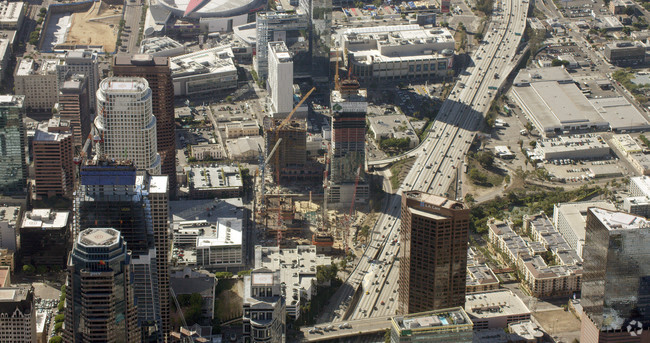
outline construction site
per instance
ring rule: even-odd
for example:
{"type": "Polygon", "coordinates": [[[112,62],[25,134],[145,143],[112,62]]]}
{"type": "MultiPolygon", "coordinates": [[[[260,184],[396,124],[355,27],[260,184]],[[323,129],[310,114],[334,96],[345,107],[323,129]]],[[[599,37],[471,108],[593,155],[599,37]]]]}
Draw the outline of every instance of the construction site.
{"type": "Polygon", "coordinates": [[[319,252],[334,255],[347,255],[351,249],[365,245],[365,236],[358,234],[365,215],[357,210],[367,210],[368,187],[364,177],[363,165],[357,162],[364,160],[365,118],[365,106],[359,106],[360,101],[365,103],[365,97],[346,97],[340,101],[340,93],[353,93],[359,89],[358,82],[349,78],[339,83],[337,72],[335,99],[342,104],[343,111],[336,112],[335,121],[343,117],[352,124],[341,125],[339,136],[346,135],[346,141],[336,140],[337,132],[333,133],[333,140],[326,150],[324,155],[309,159],[306,153],[307,126],[304,119],[292,119],[293,114],[311,94],[315,88],[306,93],[285,119],[264,118],[265,155],[260,147],[260,175],[256,175],[256,227],[264,234],[266,243],[275,243],[282,248],[294,248],[300,245],[314,244],[319,252]],[[344,109],[364,107],[362,113],[353,113],[344,109]],[[355,161],[347,163],[346,156],[353,156],[355,161]],[[314,187],[295,187],[299,185],[309,185],[314,187]],[[341,194],[344,186],[349,192],[341,194]],[[358,103],[349,104],[350,100],[358,103]],[[351,174],[346,178],[340,176],[351,174]],[[354,164],[354,168],[347,167],[354,164]]]}
{"type": "Polygon", "coordinates": [[[46,51],[55,51],[78,48],[94,48],[109,52],[115,51],[119,30],[119,24],[123,14],[123,4],[110,4],[104,1],[91,1],[82,3],[64,4],[59,4],[52,6],[45,22],[42,49],[46,51]]]}

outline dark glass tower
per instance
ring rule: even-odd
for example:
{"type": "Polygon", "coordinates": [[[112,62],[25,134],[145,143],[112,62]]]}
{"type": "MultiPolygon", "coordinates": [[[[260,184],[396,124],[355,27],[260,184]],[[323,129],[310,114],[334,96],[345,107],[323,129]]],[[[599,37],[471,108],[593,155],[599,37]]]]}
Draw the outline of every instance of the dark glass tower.
{"type": "Polygon", "coordinates": [[[464,307],[466,290],[466,274],[468,235],[470,210],[461,203],[438,196],[418,191],[407,191],[402,196],[400,254],[398,314],[407,314],[453,307],[464,307]]]}
{"type": "Polygon", "coordinates": [[[26,144],[25,131],[23,120],[25,115],[24,106],[24,96],[20,95],[2,95],[0,98],[0,166],[0,193],[5,195],[25,193],[27,171],[25,150],[26,144]]]}

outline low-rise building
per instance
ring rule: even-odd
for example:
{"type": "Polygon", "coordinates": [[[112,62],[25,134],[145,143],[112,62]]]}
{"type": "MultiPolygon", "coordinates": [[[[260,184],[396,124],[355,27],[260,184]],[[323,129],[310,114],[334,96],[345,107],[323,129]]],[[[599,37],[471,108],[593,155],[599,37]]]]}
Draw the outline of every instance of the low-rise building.
{"type": "Polygon", "coordinates": [[[506,146],[495,146],[495,155],[500,158],[503,159],[511,159],[515,158],[515,154],[506,146]]]}
{"type": "Polygon", "coordinates": [[[626,155],[626,156],[633,153],[641,153],[643,150],[641,146],[628,134],[617,134],[612,136],[611,142],[613,146],[626,155]]]}
{"type": "Polygon", "coordinates": [[[639,174],[644,175],[650,175],[650,158],[647,154],[641,153],[632,153],[627,156],[628,160],[632,166],[639,174]]]}
{"type": "Polygon", "coordinates": [[[24,2],[2,2],[0,5],[0,30],[20,30],[23,22],[28,4],[24,2]]]}
{"type": "Polygon", "coordinates": [[[226,141],[226,145],[229,159],[233,160],[246,161],[256,161],[259,155],[259,151],[260,147],[264,147],[265,145],[264,137],[260,136],[247,136],[245,137],[240,137],[236,139],[230,139],[226,141]]]}
{"type": "Polygon", "coordinates": [[[167,36],[160,37],[152,37],[143,39],[140,46],[140,54],[147,54],[156,57],[173,57],[185,54],[186,50],[185,45],[178,42],[167,36]]]}
{"type": "Polygon", "coordinates": [[[468,250],[467,272],[466,281],[466,293],[483,292],[499,288],[499,280],[492,270],[487,264],[479,262],[476,258],[476,253],[471,246],[468,250]]]}
{"type": "Polygon", "coordinates": [[[474,324],[474,331],[497,328],[505,329],[509,324],[523,321],[530,320],[531,316],[531,312],[521,299],[510,290],[497,290],[487,292],[471,294],[466,295],[466,300],[464,309],[474,324]]]}
{"type": "Polygon", "coordinates": [[[58,88],[58,76],[56,68],[60,61],[56,60],[35,60],[23,58],[18,62],[14,76],[14,80],[15,94],[25,95],[24,106],[27,110],[51,111],[54,105],[58,100],[59,89],[58,88]]]}
{"type": "Polygon", "coordinates": [[[445,28],[438,27],[430,28],[425,28],[418,25],[396,25],[394,26],[379,26],[350,28],[343,31],[338,38],[338,42],[341,49],[347,52],[344,57],[353,74],[362,81],[391,81],[395,80],[440,77],[446,76],[453,65],[455,42],[451,33],[445,28]]]}
{"type": "Polygon", "coordinates": [[[202,144],[193,145],[190,147],[191,153],[191,157],[199,161],[210,160],[217,160],[224,159],[226,156],[223,146],[219,144],[202,143],[202,144]]]}
{"type": "Polygon", "coordinates": [[[256,120],[248,120],[246,121],[238,121],[232,122],[225,124],[225,130],[227,139],[232,139],[244,136],[254,136],[260,134],[259,127],[256,120]]]}
{"type": "Polygon", "coordinates": [[[236,67],[233,60],[234,56],[231,48],[227,46],[221,46],[174,57],[170,59],[175,96],[189,96],[204,93],[213,93],[236,88],[238,76],[236,67]]]}
{"type": "Polygon", "coordinates": [[[220,198],[234,198],[242,196],[243,184],[239,167],[233,166],[224,166],[208,167],[189,167],[187,173],[190,196],[196,199],[203,199],[219,197],[220,198]]]}
{"type": "Polygon", "coordinates": [[[625,198],[623,204],[623,210],[631,214],[647,217],[650,217],[650,177],[644,175],[630,178],[629,189],[630,196],[625,198]]]}
{"type": "Polygon", "coordinates": [[[280,272],[277,270],[272,271],[266,268],[256,268],[248,275],[244,277],[243,322],[243,333],[244,341],[254,343],[260,342],[277,343],[284,343],[286,340],[286,315],[285,298],[281,283],[280,272]]]}
{"type": "Polygon", "coordinates": [[[616,65],[632,65],[642,63],[645,61],[646,48],[637,42],[618,41],[620,42],[613,42],[606,44],[604,49],[603,54],[607,61],[616,65]]]}
{"type": "Polygon", "coordinates": [[[255,246],[255,268],[265,268],[269,270],[279,271],[279,279],[282,286],[282,293],[285,297],[287,315],[296,320],[300,315],[300,309],[302,300],[310,301],[312,297],[316,294],[317,286],[316,276],[318,266],[329,266],[331,263],[331,257],[323,255],[317,254],[317,248],[313,245],[300,245],[293,249],[255,246]]]}
{"type": "Polygon", "coordinates": [[[21,253],[23,262],[37,266],[51,266],[64,267],[67,262],[67,254],[72,245],[71,222],[70,211],[58,211],[47,209],[34,209],[31,211],[25,211],[20,229],[21,245],[21,253]]]}
{"type": "Polygon", "coordinates": [[[409,314],[402,316],[392,316],[391,323],[390,343],[397,343],[420,342],[441,343],[451,342],[464,343],[471,343],[473,339],[473,324],[471,319],[462,307],[456,307],[425,312],[409,314]]]}
{"type": "Polygon", "coordinates": [[[633,1],[629,0],[613,0],[609,2],[609,8],[612,14],[617,15],[622,14],[626,14],[626,10],[631,7],[633,8],[635,5],[633,1]]]}
{"type": "Polygon", "coordinates": [[[191,200],[170,202],[170,211],[172,215],[173,255],[179,265],[199,266],[205,268],[216,269],[239,268],[246,262],[244,251],[243,235],[247,227],[247,211],[240,198],[231,198],[229,199],[191,200]]]}
{"type": "Polygon", "coordinates": [[[581,258],[585,242],[585,230],[587,211],[589,207],[597,207],[615,211],[615,206],[607,201],[587,201],[585,202],[559,203],[554,205],[553,220],[553,225],[564,238],[571,248],[575,250],[581,258]]]}
{"type": "Polygon", "coordinates": [[[197,293],[201,295],[203,301],[202,312],[202,317],[207,318],[214,319],[215,293],[216,280],[215,275],[205,270],[200,270],[196,271],[186,266],[183,270],[172,272],[170,276],[170,287],[176,295],[190,295],[197,293]]]}
{"type": "Polygon", "coordinates": [[[536,256],[528,256],[521,259],[519,270],[523,276],[523,281],[531,295],[535,297],[546,297],[571,295],[580,292],[583,267],[576,265],[558,265],[548,266],[542,257],[538,255],[536,256]]]}
{"type": "Polygon", "coordinates": [[[517,343],[543,343],[545,334],[538,325],[529,320],[516,323],[509,324],[507,328],[509,333],[508,342],[517,343]]]}
{"type": "Polygon", "coordinates": [[[36,342],[36,312],[34,300],[34,290],[33,286],[27,284],[23,285],[22,284],[0,289],[0,335],[3,341],[15,343],[31,343],[36,342]]]}
{"type": "Polygon", "coordinates": [[[567,136],[561,136],[553,138],[539,139],[533,152],[531,158],[542,161],[549,161],[566,159],[577,160],[600,159],[610,156],[610,148],[603,138],[599,135],[587,134],[567,136]]]}
{"type": "MultiPolygon", "coordinates": [[[[13,251],[6,249],[2,248],[1,250],[0,248],[0,266],[7,267],[9,268],[9,272],[13,273],[15,269],[15,254],[13,251]]],[[[0,287],[4,287],[1,284],[0,282],[0,287]]]]}

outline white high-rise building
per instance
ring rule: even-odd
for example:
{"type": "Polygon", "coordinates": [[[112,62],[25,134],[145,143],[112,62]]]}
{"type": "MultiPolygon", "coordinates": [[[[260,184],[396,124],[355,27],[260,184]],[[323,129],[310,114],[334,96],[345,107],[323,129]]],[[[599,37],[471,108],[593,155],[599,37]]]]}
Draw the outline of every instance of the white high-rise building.
{"type": "Polygon", "coordinates": [[[269,72],[268,79],[268,88],[270,93],[272,110],[273,114],[288,114],[293,108],[293,61],[285,42],[281,41],[267,43],[269,52],[268,57],[269,72]]]}
{"type": "Polygon", "coordinates": [[[94,106],[96,102],[96,93],[99,81],[100,73],[99,75],[98,57],[97,53],[87,50],[73,50],[66,52],[65,58],[56,67],[59,86],[60,89],[66,79],[66,75],[82,74],[87,78],[88,96],[91,110],[94,110],[94,106]]]}
{"type": "Polygon", "coordinates": [[[134,77],[112,77],[103,80],[100,84],[97,93],[97,115],[94,122],[97,130],[97,137],[93,138],[99,142],[97,151],[99,156],[114,159],[132,160],[137,169],[148,171],[151,175],[159,175],[161,171],[161,160],[157,150],[156,119],[152,112],[152,93],[146,79],[134,77]]]}

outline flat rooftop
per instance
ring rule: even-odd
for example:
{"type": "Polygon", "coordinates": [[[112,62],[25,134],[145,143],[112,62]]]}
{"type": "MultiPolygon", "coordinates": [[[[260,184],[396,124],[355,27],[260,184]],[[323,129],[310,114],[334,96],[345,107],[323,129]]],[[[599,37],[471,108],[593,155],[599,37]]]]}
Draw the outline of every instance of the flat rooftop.
{"type": "Polygon", "coordinates": [[[552,138],[539,139],[536,146],[536,150],[540,150],[541,154],[550,154],[558,152],[591,150],[592,149],[609,149],[609,147],[605,140],[600,136],[592,134],[580,134],[582,135],[560,136],[552,138]]]}
{"type": "Polygon", "coordinates": [[[190,179],[193,183],[195,189],[200,190],[234,188],[238,188],[243,186],[243,183],[240,172],[238,167],[232,166],[220,166],[216,167],[194,167],[190,169],[190,179]]]}
{"type": "Polygon", "coordinates": [[[125,77],[123,78],[113,77],[102,80],[99,87],[104,91],[121,92],[139,92],[143,91],[149,87],[149,85],[146,79],[137,77],[125,77]]]}
{"type": "Polygon", "coordinates": [[[203,50],[170,58],[170,65],[172,73],[172,78],[181,77],[199,74],[205,74],[229,72],[236,72],[236,68],[233,60],[234,54],[230,46],[219,46],[217,47],[203,50]]]}
{"type": "Polygon", "coordinates": [[[448,209],[453,209],[457,210],[466,208],[464,204],[460,202],[455,201],[436,195],[418,191],[404,192],[408,198],[418,200],[426,204],[448,209]]]}
{"type": "Polygon", "coordinates": [[[465,310],[470,317],[483,318],[487,318],[505,316],[512,316],[530,314],[530,311],[521,299],[510,290],[497,290],[488,292],[470,294],[466,295],[465,310]]]}
{"type": "Polygon", "coordinates": [[[108,228],[98,228],[94,229],[88,229],[84,230],[79,233],[78,242],[86,246],[107,246],[117,244],[120,238],[120,232],[114,229],[108,228]]]}
{"type": "Polygon", "coordinates": [[[44,230],[51,229],[60,229],[67,226],[70,212],[68,211],[56,211],[48,209],[34,209],[31,211],[25,212],[22,222],[22,228],[40,228],[44,230]]]}
{"type": "MultiPolygon", "coordinates": [[[[579,239],[585,239],[585,233],[586,219],[588,208],[595,207],[604,208],[610,210],[615,210],[616,208],[614,204],[604,201],[588,201],[586,202],[562,203],[556,204],[554,210],[557,214],[554,213],[554,218],[564,217],[572,230],[579,239]]],[[[557,227],[558,223],[556,222],[553,224],[557,227]]]]}
{"type": "Polygon", "coordinates": [[[607,229],[611,231],[633,229],[650,228],[650,222],[642,217],[622,212],[608,210],[596,208],[589,209],[607,229]]]}
{"type": "Polygon", "coordinates": [[[200,236],[197,235],[197,245],[204,247],[224,245],[241,245],[243,240],[243,204],[241,198],[228,198],[230,199],[170,201],[170,211],[172,218],[172,226],[175,236],[180,230],[193,229],[203,229],[204,233],[200,236]]]}
{"type": "Polygon", "coordinates": [[[7,222],[11,225],[15,225],[19,218],[20,210],[20,206],[14,206],[8,205],[10,206],[1,206],[0,209],[0,222],[7,222]]]}
{"type": "Polygon", "coordinates": [[[608,122],[612,130],[645,130],[650,129],[650,125],[643,115],[626,99],[622,96],[609,98],[589,99],[589,101],[599,114],[603,118],[608,122]]]}
{"type": "Polygon", "coordinates": [[[630,182],[634,184],[641,192],[644,195],[650,197],[650,177],[645,175],[643,176],[639,176],[630,178],[630,182]]]}
{"type": "Polygon", "coordinates": [[[451,308],[411,314],[403,316],[395,316],[391,318],[393,326],[401,331],[410,331],[412,335],[416,331],[436,331],[457,330],[461,329],[472,330],[473,324],[469,316],[462,307],[451,308]]]}

